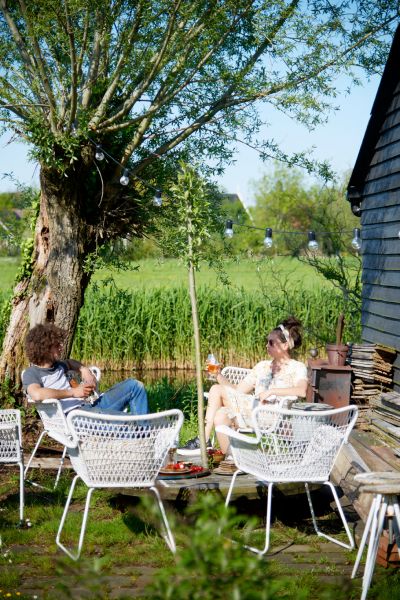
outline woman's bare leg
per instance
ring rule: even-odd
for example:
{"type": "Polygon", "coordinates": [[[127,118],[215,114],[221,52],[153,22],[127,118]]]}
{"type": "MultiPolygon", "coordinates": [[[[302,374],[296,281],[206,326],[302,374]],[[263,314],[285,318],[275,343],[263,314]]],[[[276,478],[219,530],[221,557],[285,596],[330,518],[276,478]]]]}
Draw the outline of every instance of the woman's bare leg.
{"type": "Polygon", "coordinates": [[[214,384],[210,389],[209,393],[205,418],[205,436],[207,441],[209,439],[214,425],[214,418],[218,410],[223,406],[224,406],[227,400],[226,395],[226,391],[223,385],[218,384],[214,384]]]}
{"type": "MultiPolygon", "coordinates": [[[[214,420],[214,426],[223,425],[232,426],[233,420],[227,415],[225,411],[218,410],[215,415],[214,420]]],[[[223,453],[226,454],[228,453],[230,444],[229,443],[229,439],[226,435],[217,432],[217,437],[220,448],[223,453]]]]}

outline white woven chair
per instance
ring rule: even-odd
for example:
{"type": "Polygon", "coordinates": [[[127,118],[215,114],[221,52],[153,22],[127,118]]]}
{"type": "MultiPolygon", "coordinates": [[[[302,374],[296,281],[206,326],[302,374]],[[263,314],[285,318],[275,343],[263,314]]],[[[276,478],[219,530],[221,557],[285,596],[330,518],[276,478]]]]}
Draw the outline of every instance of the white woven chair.
{"type": "Polygon", "coordinates": [[[2,409],[0,412],[0,463],[13,464],[18,464],[20,471],[20,522],[23,523],[24,507],[24,475],[21,426],[21,418],[20,411],[15,409],[2,409]]]}
{"type": "Polygon", "coordinates": [[[275,406],[262,406],[253,410],[254,437],[244,435],[226,426],[218,426],[217,431],[229,436],[233,458],[237,469],[233,476],[226,500],[226,507],[229,503],[238,473],[242,472],[250,474],[259,479],[268,488],[266,519],[266,533],[265,544],[262,550],[247,546],[252,551],[262,555],[268,552],[271,521],[272,490],[274,484],[300,482],[304,483],[315,530],[318,535],[348,549],[354,548],[354,542],[335,489],[329,479],[336,458],[343,444],[348,441],[348,437],[357,419],[357,408],[353,406],[344,407],[337,409],[312,412],[301,410],[290,410],[275,406]],[[318,483],[328,485],[331,490],[349,540],[347,544],[320,531],[317,525],[308,483],[318,483]]]}
{"type": "Polygon", "coordinates": [[[82,548],[91,496],[95,488],[148,488],[155,494],[166,531],[164,538],[172,552],[176,551],[175,541],[169,526],[163,504],[154,482],[166,458],[168,451],[178,436],[183,422],[183,412],[175,409],[154,414],[138,416],[130,415],[110,415],[74,409],[67,417],[67,425],[73,437],[68,449],[72,465],[77,474],[73,480],[64,509],[56,539],[57,544],[72,560],[78,560],[82,548]],[[87,485],[88,489],[77,551],[73,552],[65,547],[60,540],[66,518],[76,483],[79,478],[87,485]]]}
{"type": "MultiPolygon", "coordinates": [[[[27,402],[34,405],[39,415],[43,425],[43,429],[35,445],[25,469],[25,478],[42,440],[45,435],[47,435],[59,443],[64,446],[56,476],[54,486],[56,490],[64,463],[66,454],[66,446],[70,437],[66,417],[60,401],[56,399],[47,399],[40,402],[34,402],[27,393],[27,402]]],[[[99,383],[101,376],[101,370],[95,366],[89,366],[99,383]]]]}

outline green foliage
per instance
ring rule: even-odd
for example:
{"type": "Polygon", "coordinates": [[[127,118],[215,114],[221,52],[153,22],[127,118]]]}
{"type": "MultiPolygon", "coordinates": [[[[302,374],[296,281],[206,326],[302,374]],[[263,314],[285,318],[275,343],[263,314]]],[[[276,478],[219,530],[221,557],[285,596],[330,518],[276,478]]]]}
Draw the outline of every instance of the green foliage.
{"type": "Polygon", "coordinates": [[[11,313],[12,305],[11,299],[9,294],[0,291],[0,347],[2,347],[4,337],[11,313]]]}
{"type": "Polygon", "coordinates": [[[32,197],[34,193],[32,189],[12,181],[17,184],[18,191],[11,193],[0,193],[0,255],[5,255],[14,256],[20,254],[20,248],[26,233],[27,223],[30,217],[32,197]]]}
{"type": "MultiPolygon", "coordinates": [[[[307,183],[303,173],[296,169],[275,163],[273,172],[264,175],[260,181],[256,183],[256,206],[251,209],[255,224],[259,226],[272,227],[274,245],[271,250],[264,250],[265,253],[273,254],[278,253],[288,253],[296,256],[304,254],[307,248],[307,232],[311,230],[316,231],[321,255],[332,255],[350,248],[351,232],[352,228],[359,226],[359,221],[352,213],[345,194],[345,184],[316,185],[307,183]],[[304,233],[300,235],[288,235],[285,231],[304,233]],[[324,232],[332,232],[329,236],[324,232]]],[[[255,251],[259,252],[262,244],[262,232],[252,236],[250,246],[255,251]]]]}
{"type": "Polygon", "coordinates": [[[15,408],[17,401],[16,399],[19,391],[18,386],[15,386],[8,376],[5,376],[0,382],[0,406],[2,409],[9,408],[15,408]]]}
{"type": "MultiPolygon", "coordinates": [[[[90,135],[107,142],[107,152],[128,158],[135,152],[135,169],[154,163],[153,175],[163,170],[158,159],[168,153],[209,158],[218,170],[233,155],[236,132],[242,129],[246,143],[250,142],[262,123],[254,102],[274,105],[310,127],[325,120],[326,112],[336,95],[335,81],[339,74],[346,74],[351,82],[359,82],[355,70],[360,64],[368,73],[375,73],[385,61],[388,42],[398,17],[396,2],[358,0],[350,5],[318,1],[306,3],[263,0],[249,5],[247,0],[210,4],[206,2],[171,2],[167,0],[145,0],[139,3],[75,0],[61,12],[56,0],[37,0],[28,4],[3,3],[0,19],[0,50],[2,58],[0,88],[0,120],[33,145],[33,154],[42,164],[67,177],[86,160],[85,149],[90,135]]],[[[309,153],[301,152],[290,158],[281,151],[273,139],[254,142],[265,157],[277,156],[312,169],[314,165],[309,153]]],[[[106,176],[112,180],[116,174],[110,168],[106,176]]],[[[327,165],[318,165],[318,169],[326,175],[327,165]]]]}
{"type": "Polygon", "coordinates": [[[169,188],[169,200],[161,218],[161,228],[158,233],[159,240],[162,250],[166,255],[180,258],[188,267],[191,263],[197,270],[203,260],[211,264],[218,261],[218,257],[215,253],[213,236],[223,231],[220,215],[221,211],[220,205],[221,199],[219,193],[199,175],[193,167],[181,162],[176,180],[169,188]]]}
{"type": "MultiPolygon", "coordinates": [[[[148,591],[150,597],[156,600],[224,600],[229,597],[238,600],[276,600],[283,597],[287,583],[284,578],[272,578],[269,573],[270,569],[267,562],[262,562],[240,544],[235,543],[227,538],[238,525],[240,521],[231,510],[227,510],[221,501],[217,502],[213,494],[201,495],[199,500],[188,512],[195,518],[190,537],[184,548],[178,550],[175,565],[161,569],[156,574],[148,591]]],[[[250,519],[249,524],[243,532],[242,543],[246,543],[255,521],[250,519]]],[[[298,590],[297,599],[302,600],[307,597],[302,590],[298,590]]]]}
{"type": "Polygon", "coordinates": [[[35,262],[34,247],[34,240],[35,228],[40,209],[40,193],[36,190],[27,186],[20,186],[26,202],[30,206],[27,212],[28,220],[28,225],[30,237],[24,240],[21,244],[21,263],[16,275],[16,283],[30,276],[33,270],[35,262]]]}

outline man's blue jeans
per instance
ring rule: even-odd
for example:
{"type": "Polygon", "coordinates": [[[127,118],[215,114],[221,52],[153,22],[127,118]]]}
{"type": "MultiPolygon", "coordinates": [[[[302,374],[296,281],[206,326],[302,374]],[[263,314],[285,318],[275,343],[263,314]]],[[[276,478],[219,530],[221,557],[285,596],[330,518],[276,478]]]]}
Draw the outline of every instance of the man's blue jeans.
{"type": "Polygon", "coordinates": [[[103,412],[122,412],[125,408],[129,406],[129,412],[133,415],[143,415],[148,413],[148,401],[146,391],[142,383],[134,379],[128,379],[124,381],[116,384],[104,393],[100,395],[99,400],[95,403],[93,407],[85,406],[86,411],[92,408],[96,410],[100,409],[103,412]]]}

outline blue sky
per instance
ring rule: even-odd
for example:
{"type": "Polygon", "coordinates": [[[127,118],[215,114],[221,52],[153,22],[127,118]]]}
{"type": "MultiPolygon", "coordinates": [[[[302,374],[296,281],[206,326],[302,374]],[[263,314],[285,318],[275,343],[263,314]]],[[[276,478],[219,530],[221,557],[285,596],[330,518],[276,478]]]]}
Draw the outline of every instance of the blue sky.
{"type": "MultiPolygon", "coordinates": [[[[366,128],[380,78],[376,77],[370,82],[366,82],[364,86],[355,87],[348,96],[342,95],[335,100],[339,109],[331,114],[328,123],[311,132],[278,112],[268,115],[271,126],[263,130],[264,138],[273,137],[279,143],[282,149],[288,152],[295,152],[315,147],[313,153],[318,160],[329,160],[334,170],[341,173],[353,167],[366,128]]],[[[235,164],[226,168],[225,174],[218,179],[222,188],[232,193],[239,193],[246,204],[250,205],[253,201],[253,182],[258,179],[272,167],[261,161],[256,151],[240,145],[235,164]]],[[[1,178],[3,173],[13,173],[15,178],[26,184],[37,185],[39,170],[35,164],[27,161],[27,146],[16,141],[9,143],[12,138],[12,134],[4,134],[0,139],[0,192],[15,189],[15,185],[6,178],[1,178]]]]}

